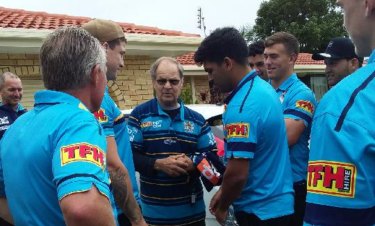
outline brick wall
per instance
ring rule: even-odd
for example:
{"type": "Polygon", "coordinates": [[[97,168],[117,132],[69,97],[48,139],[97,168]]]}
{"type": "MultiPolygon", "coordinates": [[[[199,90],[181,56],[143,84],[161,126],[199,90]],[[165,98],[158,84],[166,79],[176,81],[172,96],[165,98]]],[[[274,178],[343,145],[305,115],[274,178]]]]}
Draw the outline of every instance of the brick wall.
{"type": "Polygon", "coordinates": [[[208,80],[207,76],[196,76],[195,78],[194,76],[196,94],[195,92],[196,99],[198,103],[208,103],[210,98],[209,87],[208,80]]]}
{"type": "MultiPolygon", "coordinates": [[[[117,80],[108,82],[109,90],[112,97],[118,105],[120,109],[126,109],[133,108],[137,105],[150,99],[153,98],[153,94],[152,83],[148,71],[150,67],[151,61],[148,56],[126,56],[125,63],[125,67],[119,72],[117,80]]],[[[9,71],[18,75],[25,85],[31,81],[38,81],[42,84],[40,72],[39,57],[37,54],[0,54],[0,73],[9,71]]],[[[35,91],[41,88],[36,88],[33,90],[24,90],[24,99],[31,99],[35,91]]],[[[26,107],[30,109],[33,105],[33,101],[25,103],[26,107]]],[[[24,85],[24,87],[32,87],[28,86],[24,85]]],[[[33,87],[29,89],[34,89],[33,87]]]]}
{"type": "Polygon", "coordinates": [[[153,91],[152,82],[149,73],[149,69],[152,62],[148,56],[126,56],[125,61],[125,66],[119,73],[116,82],[109,82],[110,91],[112,97],[119,106],[120,109],[126,109],[133,108],[139,104],[153,98],[153,91]]]}
{"type": "Polygon", "coordinates": [[[25,79],[40,79],[40,77],[39,56],[35,54],[4,54],[0,53],[0,72],[2,73],[6,71],[9,71],[16,74],[22,78],[25,79]]]}

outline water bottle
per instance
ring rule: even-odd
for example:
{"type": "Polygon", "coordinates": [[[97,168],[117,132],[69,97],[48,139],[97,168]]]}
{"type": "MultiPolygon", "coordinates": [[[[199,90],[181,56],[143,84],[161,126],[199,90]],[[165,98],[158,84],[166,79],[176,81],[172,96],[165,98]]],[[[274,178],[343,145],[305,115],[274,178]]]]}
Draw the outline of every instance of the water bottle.
{"type": "Polygon", "coordinates": [[[235,218],[234,211],[233,207],[231,205],[228,210],[228,214],[226,219],[224,223],[225,226],[238,226],[238,225],[235,218]]]}

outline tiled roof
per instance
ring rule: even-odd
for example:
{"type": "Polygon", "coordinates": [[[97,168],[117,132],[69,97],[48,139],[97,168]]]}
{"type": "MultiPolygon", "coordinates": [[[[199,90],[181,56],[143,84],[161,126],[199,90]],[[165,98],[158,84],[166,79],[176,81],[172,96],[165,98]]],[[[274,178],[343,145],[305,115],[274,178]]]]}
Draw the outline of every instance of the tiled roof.
{"type": "MultiPolygon", "coordinates": [[[[0,7],[0,28],[13,28],[36,29],[55,29],[62,26],[66,26],[73,25],[80,26],[94,18],[85,17],[73,16],[58,14],[52,14],[44,12],[26,11],[27,10],[4,8],[6,7],[0,7]]],[[[147,34],[156,35],[175,36],[196,37],[200,36],[197,34],[192,34],[184,33],[179,31],[167,30],[160,29],[156,27],[143,26],[137,25],[131,23],[117,22],[122,28],[125,33],[147,34]]]]}
{"type": "Polygon", "coordinates": [[[312,54],[308,53],[299,53],[296,63],[296,65],[324,65],[324,61],[322,59],[321,61],[317,61],[312,59],[312,54]]]}
{"type": "MultiPolygon", "coordinates": [[[[324,61],[316,61],[311,59],[312,54],[306,53],[300,53],[296,62],[296,65],[323,65],[324,63],[324,61]]],[[[193,65],[195,64],[194,59],[194,52],[193,52],[182,55],[175,58],[183,65],[193,65]]]]}

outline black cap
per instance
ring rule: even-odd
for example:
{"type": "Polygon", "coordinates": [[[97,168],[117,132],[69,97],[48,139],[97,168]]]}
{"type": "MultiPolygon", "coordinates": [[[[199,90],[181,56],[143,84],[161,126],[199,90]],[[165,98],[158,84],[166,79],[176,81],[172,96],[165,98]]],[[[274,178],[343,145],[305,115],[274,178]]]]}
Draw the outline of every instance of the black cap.
{"type": "Polygon", "coordinates": [[[333,38],[328,44],[326,49],[324,53],[316,53],[312,55],[312,59],[315,60],[323,60],[328,58],[331,59],[347,59],[358,58],[358,57],[355,52],[355,48],[353,43],[352,42],[349,38],[339,37],[335,38],[333,38]]]}

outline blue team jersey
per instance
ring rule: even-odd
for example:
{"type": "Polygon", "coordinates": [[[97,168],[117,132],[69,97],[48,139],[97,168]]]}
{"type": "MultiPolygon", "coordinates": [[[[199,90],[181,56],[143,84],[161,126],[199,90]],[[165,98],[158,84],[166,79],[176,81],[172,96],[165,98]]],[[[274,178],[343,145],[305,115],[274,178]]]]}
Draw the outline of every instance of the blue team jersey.
{"type": "Polygon", "coordinates": [[[357,70],[351,75],[342,80],[323,97],[314,116],[311,137],[311,150],[309,159],[307,187],[307,203],[305,219],[306,225],[351,225],[360,226],[375,225],[375,119],[375,49],[366,66],[357,70]]]}
{"type": "Polygon", "coordinates": [[[236,212],[243,211],[250,214],[254,214],[262,220],[279,217],[292,214],[294,199],[293,195],[292,178],[286,136],[286,131],[280,103],[275,92],[269,84],[260,78],[253,71],[244,77],[237,87],[226,100],[227,104],[225,113],[223,115],[223,123],[225,127],[225,156],[227,159],[232,158],[242,158],[249,159],[250,165],[248,179],[238,199],[234,201],[233,205],[236,212]]]}
{"type": "MultiPolygon", "coordinates": [[[[115,137],[116,142],[119,156],[121,160],[126,167],[128,171],[132,186],[134,195],[138,203],[140,202],[138,187],[136,179],[135,170],[133,159],[133,155],[130,142],[124,115],[121,112],[115,103],[110,96],[108,92],[108,87],[107,87],[104,95],[100,110],[94,113],[95,116],[104,129],[104,132],[107,137],[115,137]]],[[[122,213],[122,210],[117,206],[118,213],[122,213]]]]}
{"type": "MultiPolygon", "coordinates": [[[[189,156],[196,153],[203,153],[216,149],[216,143],[210,128],[200,114],[186,107],[181,103],[180,110],[175,119],[171,119],[167,113],[163,111],[155,98],[138,106],[132,112],[128,121],[130,137],[134,152],[138,152],[147,157],[156,159],[165,158],[171,155],[179,154],[183,153],[189,156]]],[[[141,172],[140,179],[140,185],[142,204],[142,212],[147,223],[154,225],[178,225],[194,223],[205,219],[205,209],[202,186],[198,175],[171,177],[161,171],[155,171],[151,176],[141,172]],[[192,203],[192,195],[194,195],[195,199],[192,203]]]]}
{"type": "Polygon", "coordinates": [[[305,129],[298,139],[297,143],[289,147],[290,153],[290,157],[294,182],[306,180],[309,151],[308,143],[310,138],[311,125],[313,114],[317,104],[314,93],[302,82],[298,78],[296,74],[292,74],[289,78],[282,83],[276,90],[279,97],[284,115],[284,119],[302,120],[305,126],[305,129]]]}
{"type": "Polygon", "coordinates": [[[35,108],[16,120],[14,124],[9,128],[1,143],[0,184],[0,196],[6,196],[15,225],[65,225],[59,202],[65,197],[72,194],[87,191],[94,186],[113,203],[113,199],[110,190],[109,176],[106,167],[106,142],[102,128],[93,116],[79,100],[69,94],[53,91],[40,91],[35,94],[35,108]]]}

